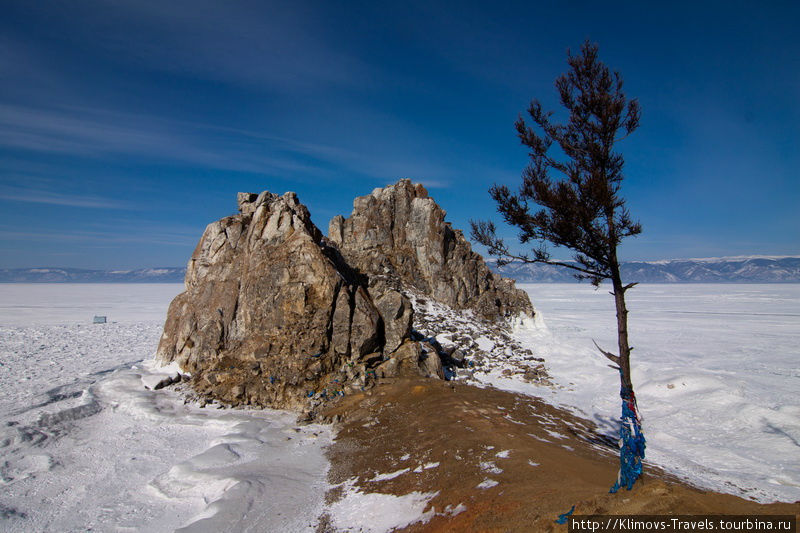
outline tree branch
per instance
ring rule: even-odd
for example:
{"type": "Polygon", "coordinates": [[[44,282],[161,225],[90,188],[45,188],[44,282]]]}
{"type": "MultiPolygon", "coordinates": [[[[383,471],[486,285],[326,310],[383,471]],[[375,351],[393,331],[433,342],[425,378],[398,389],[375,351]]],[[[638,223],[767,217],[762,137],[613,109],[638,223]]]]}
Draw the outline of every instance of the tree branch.
{"type": "Polygon", "coordinates": [[[627,133],[621,137],[614,139],[614,142],[613,140],[612,144],[616,144],[616,143],[621,141],[630,136],[633,131],[627,133]]]}
{"type": "Polygon", "coordinates": [[[589,275],[599,278],[608,280],[609,276],[605,274],[600,272],[582,268],[572,265],[565,263],[555,261],[551,261],[537,261],[543,263],[557,266],[561,266],[582,272],[589,275]]]}
{"type": "Polygon", "coordinates": [[[529,256],[512,253],[502,238],[496,236],[494,224],[490,222],[482,221],[476,221],[470,220],[472,238],[481,244],[487,246],[489,254],[498,257],[498,264],[508,264],[508,259],[520,261],[524,263],[540,263],[565,267],[599,279],[609,279],[608,275],[599,271],[581,267],[566,263],[542,258],[530,258],[529,256]]]}
{"type": "Polygon", "coordinates": [[[593,276],[604,279],[608,279],[609,276],[600,272],[582,268],[566,263],[556,261],[526,258],[525,256],[518,256],[511,254],[505,254],[510,257],[528,263],[542,263],[556,266],[560,266],[568,268],[593,276]]]}
{"type": "Polygon", "coordinates": [[[592,340],[597,349],[606,357],[617,365],[619,366],[621,364],[620,361],[620,357],[613,354],[604,350],[598,345],[594,339],[592,340]]]}

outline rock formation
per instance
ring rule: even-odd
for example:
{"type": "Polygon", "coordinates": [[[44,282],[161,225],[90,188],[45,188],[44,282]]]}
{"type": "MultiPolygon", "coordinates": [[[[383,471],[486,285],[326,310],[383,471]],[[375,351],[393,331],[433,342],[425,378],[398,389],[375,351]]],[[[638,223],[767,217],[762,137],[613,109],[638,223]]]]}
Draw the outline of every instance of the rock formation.
{"type": "Polygon", "coordinates": [[[309,395],[340,393],[345,386],[364,386],[367,365],[380,363],[388,353],[399,348],[409,336],[413,311],[405,296],[386,287],[374,300],[364,284],[354,275],[334,249],[326,245],[319,229],[311,222],[308,210],[292,192],[279,196],[266,192],[259,195],[239,193],[239,213],[208,225],[187,267],[186,290],[172,301],[157,355],[162,362],[177,361],[183,370],[191,373],[194,389],[223,401],[290,408],[305,407],[309,395]]]}
{"type": "Polygon", "coordinates": [[[444,352],[434,339],[411,338],[414,309],[406,293],[424,294],[452,308],[472,309],[480,318],[496,320],[533,312],[526,294],[513,288],[513,282],[493,275],[460,233],[444,222],[444,213],[421,186],[402,181],[356,200],[352,217],[332,220],[330,239],[324,238],[295,194],[238,193],[239,213],[208,225],[188,264],[184,291],[172,301],[156,357],[165,363],[176,361],[183,371],[191,374],[191,387],[202,396],[233,404],[245,404],[302,410],[314,407],[332,397],[370,386],[375,379],[390,377],[446,377],[441,358],[461,364],[444,352]]]}
{"type": "Polygon", "coordinates": [[[471,309],[480,317],[491,320],[507,319],[521,315],[533,316],[533,309],[526,293],[514,287],[514,282],[491,272],[480,255],[472,251],[470,244],[459,230],[455,230],[444,219],[446,214],[429,195],[422,185],[403,179],[393,185],[376,189],[369,195],[355,198],[352,215],[348,219],[338,215],[330,221],[328,237],[339,249],[349,264],[368,276],[384,276],[398,278],[403,286],[413,288],[425,295],[456,309],[471,309]]]}

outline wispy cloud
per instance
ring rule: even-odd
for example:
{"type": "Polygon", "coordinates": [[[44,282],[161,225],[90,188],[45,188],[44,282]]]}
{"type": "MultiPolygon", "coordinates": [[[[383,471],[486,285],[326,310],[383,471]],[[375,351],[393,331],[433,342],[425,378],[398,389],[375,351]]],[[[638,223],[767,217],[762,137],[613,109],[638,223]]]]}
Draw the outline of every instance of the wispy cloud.
{"type": "Polygon", "coordinates": [[[264,173],[277,170],[300,172],[314,169],[313,165],[276,153],[275,139],[270,143],[268,138],[257,140],[221,135],[221,129],[210,126],[200,127],[179,121],[166,120],[155,117],[114,111],[70,108],[38,108],[25,106],[0,104],[0,147],[87,157],[104,157],[118,155],[144,155],[164,161],[175,161],[217,169],[264,173]]]}
{"type": "Polygon", "coordinates": [[[113,198],[83,191],[69,190],[69,184],[71,180],[58,177],[46,177],[35,174],[25,173],[0,173],[0,200],[16,202],[45,204],[85,208],[126,210],[135,208],[132,205],[117,198],[113,198]]]}
{"type": "MultiPolygon", "coordinates": [[[[386,179],[409,177],[427,180],[433,188],[444,188],[455,170],[431,158],[425,147],[436,141],[424,138],[415,125],[398,118],[361,108],[342,109],[337,112],[342,115],[349,113],[360,117],[359,124],[374,124],[395,132],[396,137],[386,140],[365,130],[344,141],[347,146],[309,140],[298,140],[284,135],[264,133],[246,129],[102,109],[79,107],[44,108],[19,105],[0,104],[0,147],[93,158],[104,158],[118,156],[145,156],[161,161],[174,162],[217,169],[289,176],[306,175],[325,176],[331,167],[345,168],[360,174],[386,179]],[[396,143],[396,139],[406,139],[405,145],[396,143]]],[[[333,137],[325,129],[333,126],[320,125],[322,136],[333,137]]]]}
{"type": "Polygon", "coordinates": [[[355,55],[348,53],[335,40],[328,38],[327,21],[317,10],[301,9],[294,3],[260,2],[220,2],[203,0],[166,2],[144,0],[107,2],[102,0],[89,1],[69,6],[48,5],[52,18],[61,14],[65,20],[80,22],[67,29],[72,38],[93,48],[94,53],[119,63],[152,71],[188,75],[193,78],[280,92],[318,89],[322,86],[355,86],[369,79],[368,68],[355,55]]]}
{"type": "MultiPolygon", "coordinates": [[[[0,82],[9,97],[0,100],[0,148],[99,159],[123,155],[146,156],[148,163],[169,162],[214,169],[302,179],[309,176],[323,179],[342,169],[379,179],[419,176],[442,182],[458,172],[438,162],[436,145],[445,142],[398,112],[382,113],[372,99],[363,97],[377,87],[388,86],[394,91],[417,84],[377,62],[331,30],[331,16],[341,16],[338,9],[309,8],[279,3],[222,3],[205,0],[185,2],[87,0],[84,4],[70,6],[26,7],[29,17],[69,36],[64,57],[47,41],[20,31],[10,31],[0,41],[0,82]],[[174,82],[188,76],[195,87],[236,98],[256,109],[252,117],[237,117],[246,128],[224,126],[216,109],[206,114],[191,96],[186,99],[199,107],[183,106],[182,100],[161,116],[158,105],[143,104],[147,112],[132,111],[131,103],[175,101],[174,82]],[[77,76],[76,52],[91,49],[90,59],[99,65],[95,78],[77,76]],[[180,121],[191,112],[216,125],[180,121]],[[131,77],[131,86],[118,81],[131,77]]],[[[223,100],[220,107],[232,104],[223,100]]]]}
{"type": "Polygon", "coordinates": [[[445,189],[449,188],[452,184],[447,180],[431,180],[423,178],[418,180],[412,180],[414,181],[418,181],[422,184],[429,189],[445,189]]]}
{"type": "Polygon", "coordinates": [[[0,200],[58,205],[75,207],[107,209],[129,209],[130,207],[122,203],[102,197],[90,195],[82,196],[32,190],[25,190],[17,192],[9,192],[0,187],[0,200]]]}

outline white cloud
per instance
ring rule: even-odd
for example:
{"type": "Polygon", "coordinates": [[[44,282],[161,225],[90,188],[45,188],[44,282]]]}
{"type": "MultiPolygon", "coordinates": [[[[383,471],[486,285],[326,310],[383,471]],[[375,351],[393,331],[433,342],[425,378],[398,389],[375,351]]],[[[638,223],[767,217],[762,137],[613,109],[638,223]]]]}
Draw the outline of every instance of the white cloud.
{"type": "Polygon", "coordinates": [[[0,199],[10,201],[47,204],[88,208],[113,209],[129,209],[130,207],[115,200],[92,195],[78,195],[66,194],[30,189],[12,189],[0,188],[0,199]]]}

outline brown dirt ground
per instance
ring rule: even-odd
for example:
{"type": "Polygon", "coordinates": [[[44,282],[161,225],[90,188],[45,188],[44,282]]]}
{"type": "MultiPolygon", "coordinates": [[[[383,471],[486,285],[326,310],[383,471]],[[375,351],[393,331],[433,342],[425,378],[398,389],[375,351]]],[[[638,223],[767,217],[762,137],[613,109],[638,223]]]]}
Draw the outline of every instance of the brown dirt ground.
{"type": "MultiPolygon", "coordinates": [[[[646,465],[644,478],[631,490],[609,495],[608,490],[618,474],[617,445],[595,435],[593,424],[527,396],[439,380],[385,382],[369,392],[348,396],[323,413],[325,417],[342,417],[337,440],[328,452],[332,463],[329,480],[336,484],[355,477],[362,491],[402,495],[415,491],[439,493],[429,503],[437,513],[428,523],[408,526],[405,532],[497,532],[566,531],[566,525],[558,525],[553,520],[576,504],[575,515],[602,514],[800,514],[800,503],[763,505],[733,496],[698,490],[646,465]],[[377,482],[368,481],[376,475],[436,462],[440,465],[377,482]],[[487,478],[499,483],[485,490],[476,487],[487,478]],[[445,511],[463,503],[467,510],[454,515],[445,511]],[[508,449],[507,459],[495,454],[508,449]]],[[[329,500],[337,497],[336,489],[329,494],[329,500]]]]}

